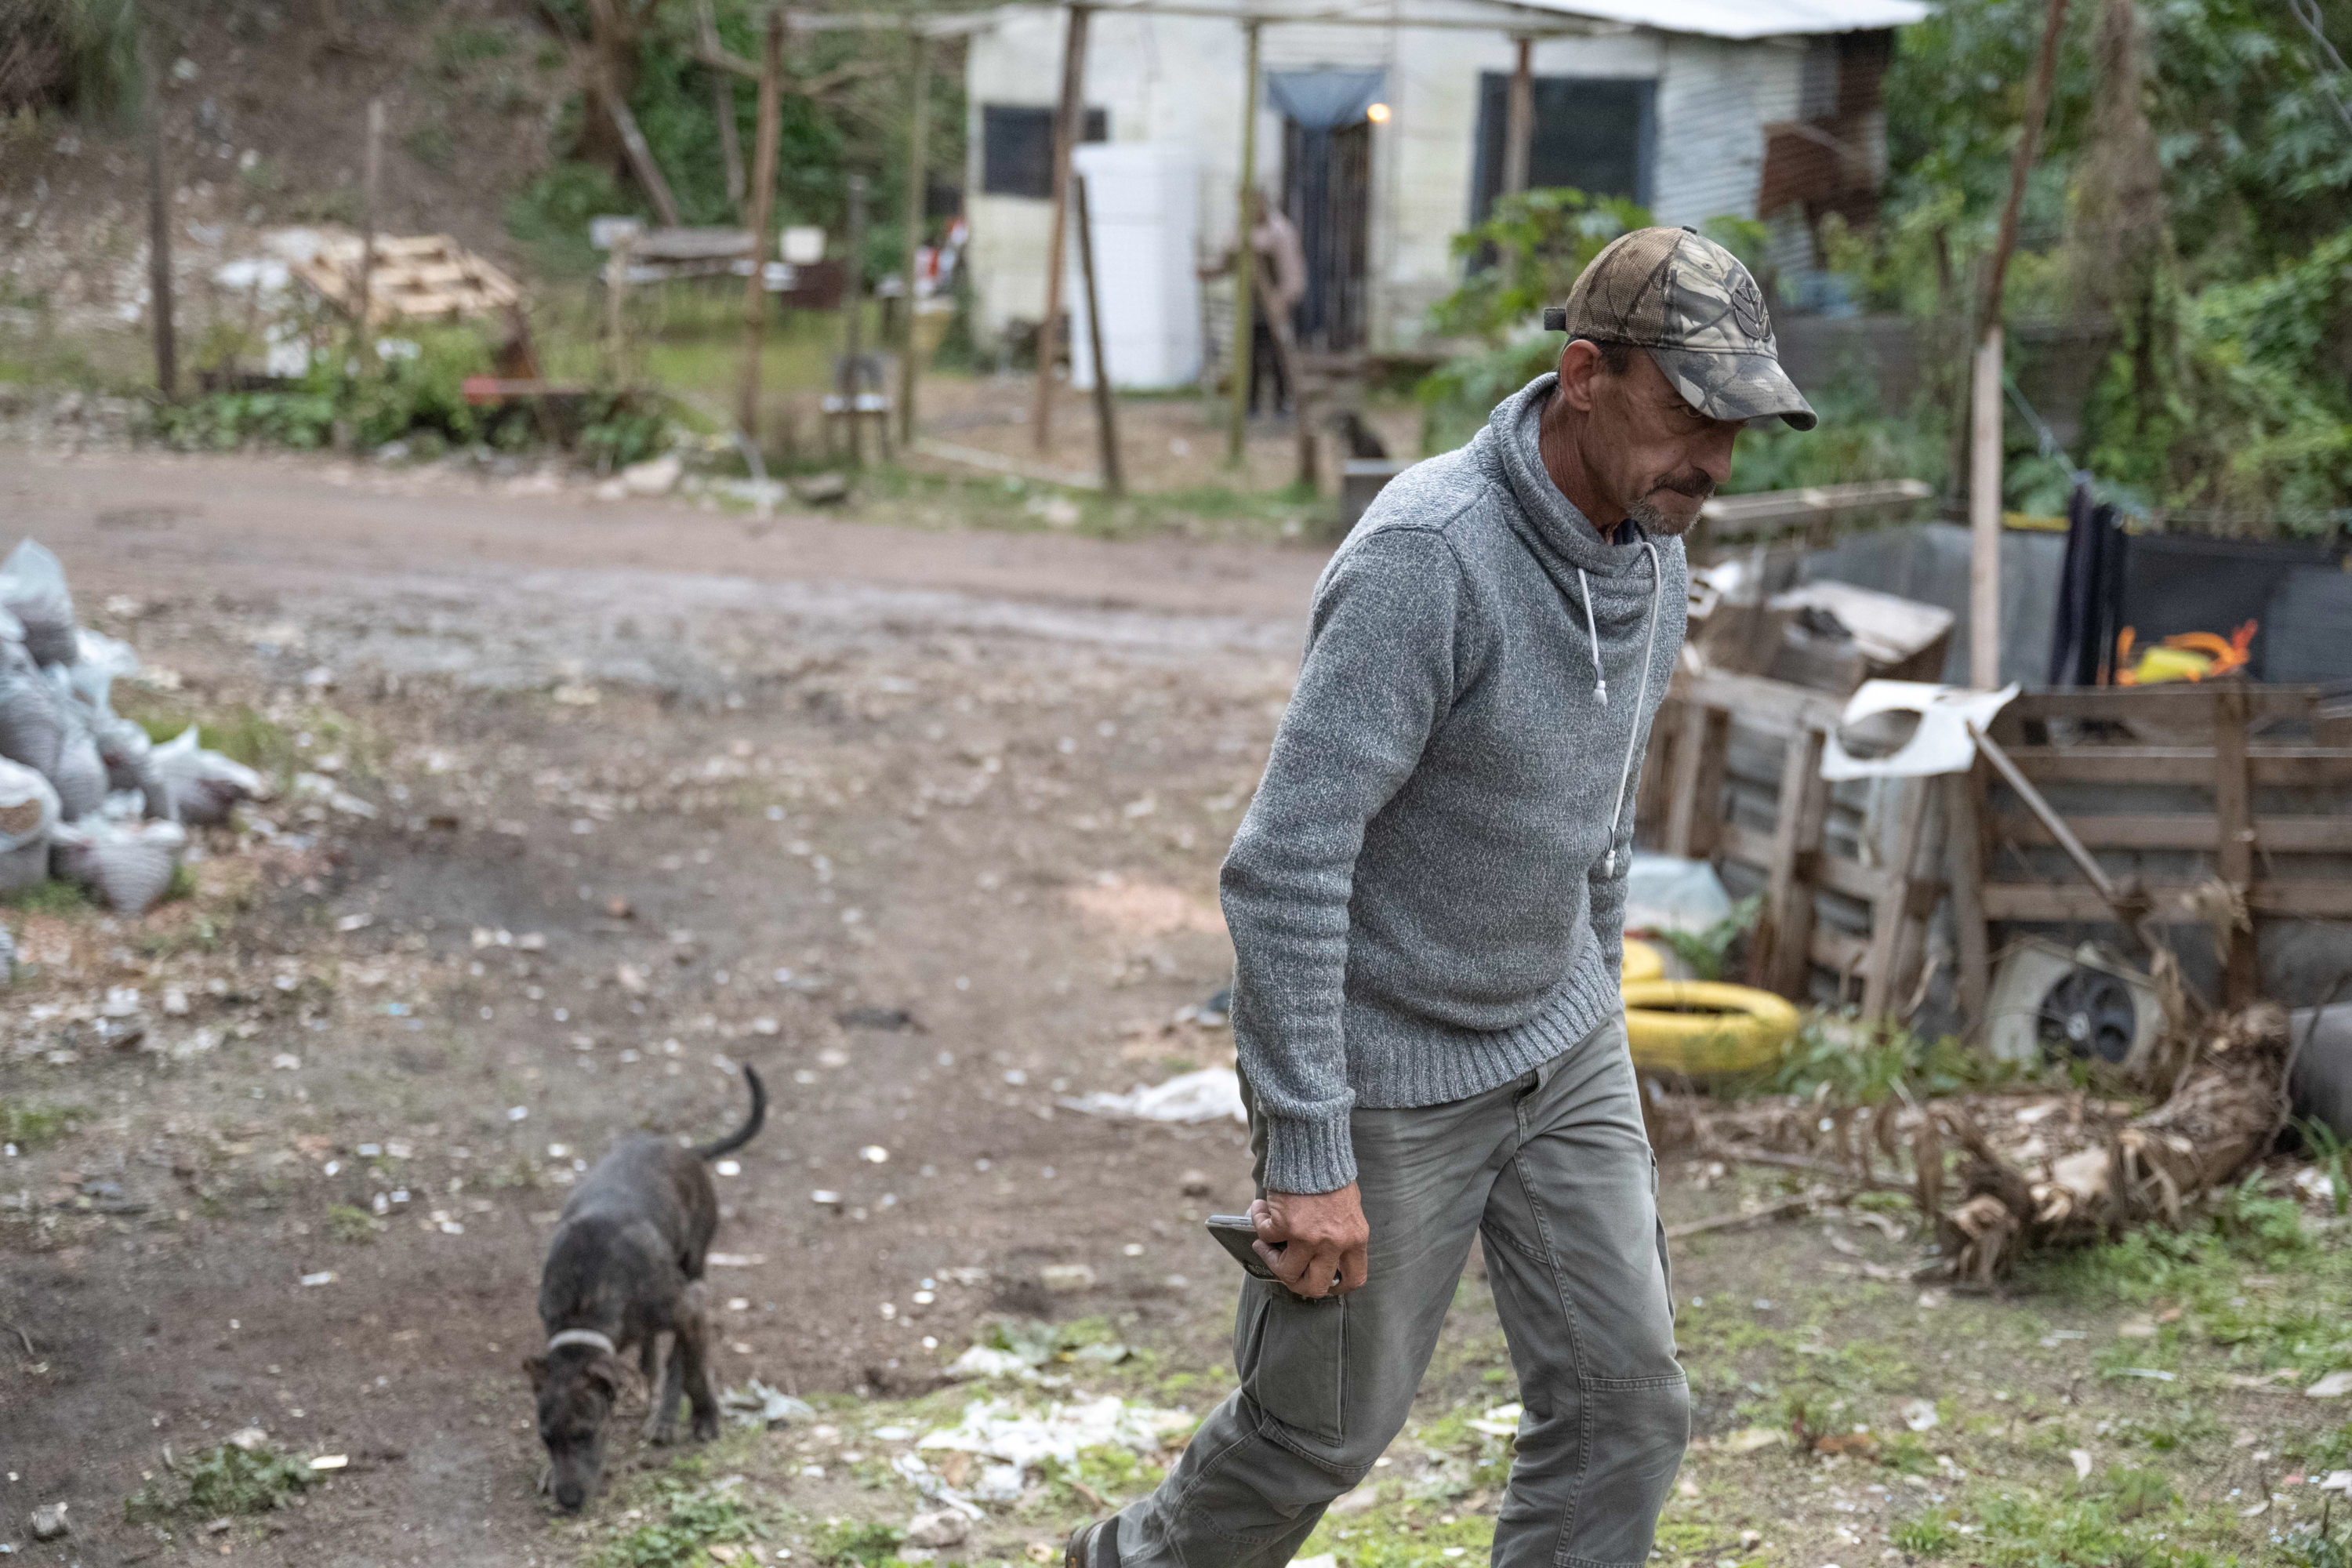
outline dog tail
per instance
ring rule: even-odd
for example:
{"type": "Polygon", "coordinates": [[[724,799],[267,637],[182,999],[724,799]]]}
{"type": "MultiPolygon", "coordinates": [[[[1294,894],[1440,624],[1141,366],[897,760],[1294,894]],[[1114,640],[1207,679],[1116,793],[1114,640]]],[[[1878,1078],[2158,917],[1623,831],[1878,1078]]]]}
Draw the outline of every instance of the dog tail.
{"type": "Polygon", "coordinates": [[[739,1130],[724,1139],[697,1147],[695,1153],[704,1161],[712,1160],[739,1149],[750,1142],[761,1131],[767,1106],[767,1098],[763,1084],[756,1070],[746,1065],[742,1070],[751,1090],[751,1107],[746,1121],[739,1130]]]}

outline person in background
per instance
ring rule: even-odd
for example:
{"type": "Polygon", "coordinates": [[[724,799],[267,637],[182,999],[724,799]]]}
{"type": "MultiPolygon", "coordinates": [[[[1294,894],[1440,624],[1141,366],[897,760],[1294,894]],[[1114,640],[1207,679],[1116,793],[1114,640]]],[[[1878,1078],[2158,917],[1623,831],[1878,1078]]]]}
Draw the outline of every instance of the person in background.
{"type": "MultiPolygon", "coordinates": [[[[1272,382],[1275,412],[1291,412],[1296,387],[1292,366],[1296,344],[1294,327],[1295,310],[1307,293],[1306,261],[1298,230],[1278,205],[1269,201],[1263,191],[1252,190],[1250,243],[1256,258],[1253,280],[1250,376],[1247,404],[1251,415],[1257,414],[1267,380],[1272,382]]],[[[1230,247],[1215,264],[1199,268],[1202,279],[1226,275],[1234,268],[1235,251],[1230,247]]]]}

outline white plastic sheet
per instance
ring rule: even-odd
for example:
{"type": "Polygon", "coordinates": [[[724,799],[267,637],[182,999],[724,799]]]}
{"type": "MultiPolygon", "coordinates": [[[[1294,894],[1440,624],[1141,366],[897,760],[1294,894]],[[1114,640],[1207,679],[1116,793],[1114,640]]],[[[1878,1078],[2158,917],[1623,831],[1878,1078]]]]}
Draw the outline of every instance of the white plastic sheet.
{"type": "Polygon", "coordinates": [[[1156,1087],[1139,1086],[1128,1095],[1100,1092],[1061,1100],[1066,1108],[1091,1114],[1127,1117],[1163,1122],[1198,1123],[1227,1119],[1246,1122],[1247,1115],[1236,1074],[1232,1068],[1212,1068],[1180,1076],[1156,1087]]]}
{"type": "Polygon", "coordinates": [[[1826,739],[1821,776],[1830,783],[1865,778],[1920,777],[1964,772],[1974,761],[1976,747],[1967,727],[1985,728],[2020,689],[2016,683],[1992,693],[1926,682],[1869,680],[1853,695],[1841,719],[1848,726],[1885,712],[1911,711],[1919,714],[1918,727],[1907,742],[1884,758],[1857,758],[1847,752],[1834,731],[1826,739]]]}

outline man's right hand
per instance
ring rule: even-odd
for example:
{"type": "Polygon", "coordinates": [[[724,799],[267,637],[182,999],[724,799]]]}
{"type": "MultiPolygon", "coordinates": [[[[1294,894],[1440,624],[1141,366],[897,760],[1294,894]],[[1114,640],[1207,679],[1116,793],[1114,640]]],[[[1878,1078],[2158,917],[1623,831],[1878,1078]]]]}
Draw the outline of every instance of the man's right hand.
{"type": "Polygon", "coordinates": [[[1251,1205],[1249,1214],[1257,1236],[1255,1249],[1287,1289],[1302,1298],[1317,1299],[1350,1292],[1362,1287],[1368,1279],[1369,1226],[1361,1207],[1360,1187],[1354,1183],[1331,1193],[1298,1194],[1272,1192],[1251,1205]]]}

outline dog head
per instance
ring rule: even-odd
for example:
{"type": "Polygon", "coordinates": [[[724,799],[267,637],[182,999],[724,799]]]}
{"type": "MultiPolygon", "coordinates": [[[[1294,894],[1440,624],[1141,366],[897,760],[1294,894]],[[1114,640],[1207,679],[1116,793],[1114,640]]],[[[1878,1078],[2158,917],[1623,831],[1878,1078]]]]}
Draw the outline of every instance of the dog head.
{"type": "Polygon", "coordinates": [[[625,1369],[614,1355],[591,1347],[573,1345],[526,1359],[523,1365],[538,1394],[538,1429],[551,1460],[551,1489],[558,1505],[566,1512],[577,1511],[597,1483],[603,1461],[605,1426],[622,1385],[625,1369]]]}

